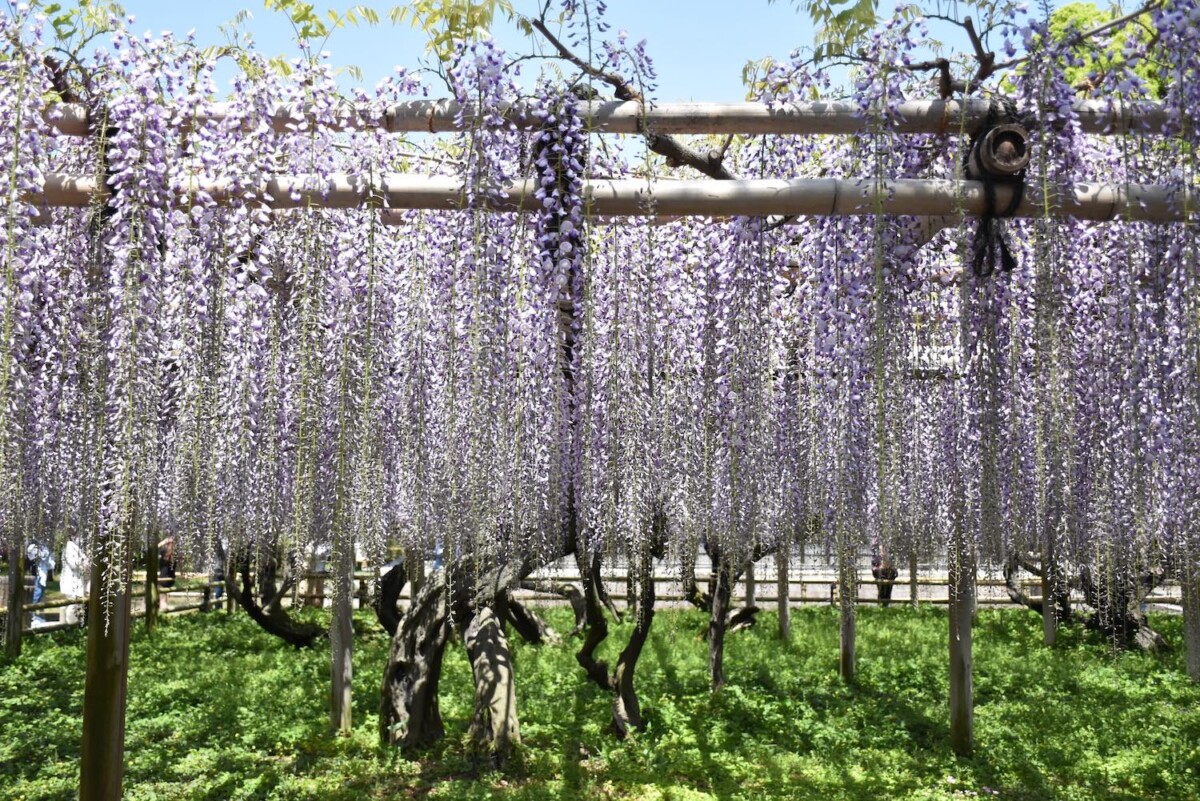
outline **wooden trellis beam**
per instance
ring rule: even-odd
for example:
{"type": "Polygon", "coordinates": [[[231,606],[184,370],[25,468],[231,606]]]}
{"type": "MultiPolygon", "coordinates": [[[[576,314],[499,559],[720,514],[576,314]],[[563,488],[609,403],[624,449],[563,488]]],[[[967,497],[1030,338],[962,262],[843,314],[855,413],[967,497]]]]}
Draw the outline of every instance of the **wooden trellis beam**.
{"type": "MultiPolygon", "coordinates": [[[[581,104],[580,112],[592,133],[632,134],[642,132],[666,134],[857,134],[867,129],[867,119],[859,104],[837,100],[781,104],[772,107],[756,102],[728,103],[685,102],[653,104],[645,109],[636,102],[600,101],[581,104]]],[[[332,128],[340,130],[380,129],[396,133],[436,133],[458,131],[461,105],[450,100],[417,100],[391,105],[380,119],[350,102],[333,114],[332,128]]],[[[987,100],[971,98],[964,100],[924,100],[903,102],[895,109],[900,119],[894,130],[904,133],[953,133],[962,128],[971,131],[984,123],[994,106],[987,100]]],[[[1119,134],[1141,130],[1160,135],[1169,121],[1169,110],[1159,103],[1124,104],[1084,99],[1073,104],[1084,132],[1094,134],[1119,134]]],[[[58,104],[47,109],[44,117],[61,133],[80,136],[88,134],[88,111],[80,104],[58,104]]],[[[314,117],[301,105],[281,105],[271,114],[270,125],[278,132],[294,131],[314,117]]],[[[212,103],[183,118],[190,125],[227,121],[232,111],[227,103],[212,103]]],[[[521,128],[532,129],[541,125],[530,102],[516,102],[501,110],[521,128]]]]}
{"type": "MultiPolygon", "coordinates": [[[[583,193],[589,214],[601,216],[677,215],[682,216],[852,216],[882,213],[957,219],[964,215],[981,215],[986,207],[985,185],[975,181],[903,179],[823,179],[694,180],[653,182],[636,179],[599,179],[586,182],[583,193]]],[[[236,199],[279,209],[313,207],[346,209],[378,204],[388,209],[456,209],[465,207],[464,185],[455,177],[388,174],[376,177],[374,187],[364,175],[341,174],[330,177],[278,176],[249,191],[220,181],[179,188],[178,203],[227,205],[236,199]]],[[[1056,189],[1047,200],[1051,215],[1091,221],[1136,220],[1160,223],[1196,221],[1200,216],[1200,191],[1178,192],[1168,186],[1147,184],[1080,184],[1056,189]]],[[[92,177],[51,174],[45,178],[42,192],[25,195],[26,202],[47,207],[85,207],[106,196],[92,177]]],[[[514,181],[504,188],[504,196],[480,197],[485,205],[497,211],[530,211],[541,206],[534,196],[535,180],[514,181]]],[[[1034,189],[1028,187],[1014,217],[1042,217],[1047,206],[1034,189]]],[[[1012,189],[998,185],[995,190],[995,208],[1007,208],[1012,189]]]]}

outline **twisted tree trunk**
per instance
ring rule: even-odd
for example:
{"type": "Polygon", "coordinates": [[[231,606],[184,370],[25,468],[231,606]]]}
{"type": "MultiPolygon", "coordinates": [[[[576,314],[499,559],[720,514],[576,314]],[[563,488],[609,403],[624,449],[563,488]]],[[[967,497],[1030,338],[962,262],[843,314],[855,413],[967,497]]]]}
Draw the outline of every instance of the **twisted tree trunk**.
{"type": "Polygon", "coordinates": [[[1160,634],[1150,627],[1141,606],[1150,592],[1162,582],[1167,572],[1161,569],[1147,570],[1134,577],[1116,577],[1101,584],[1096,582],[1089,566],[1080,567],[1077,577],[1069,581],[1056,581],[1048,586],[1045,577],[1048,571],[1037,562],[1036,557],[1013,551],[1005,561],[1004,576],[1009,599],[1045,617],[1047,604],[1056,623],[1082,622],[1085,627],[1102,633],[1123,649],[1156,652],[1166,645],[1160,634]],[[1043,598],[1030,597],[1019,585],[1019,574],[1022,569],[1042,580],[1043,598]],[[1070,592],[1073,587],[1082,592],[1084,606],[1091,609],[1078,614],[1071,604],[1070,592]]]}
{"type": "Polygon", "coordinates": [[[475,686],[474,714],[470,725],[469,734],[475,754],[499,767],[507,758],[513,745],[520,740],[512,659],[502,620],[491,608],[486,607],[476,611],[463,631],[463,640],[472,669],[475,686]]]}
{"type": "Polygon", "coordinates": [[[512,596],[511,592],[506,592],[503,605],[504,618],[526,642],[532,645],[555,644],[561,643],[561,638],[542,618],[526,605],[518,601],[512,596]]]}
{"type": "Polygon", "coordinates": [[[711,595],[712,603],[708,633],[711,689],[716,690],[723,686],[725,682],[723,667],[723,651],[732,592],[732,580],[729,567],[718,557],[714,561],[714,576],[711,595]]]}
{"type": "Polygon", "coordinates": [[[297,648],[313,646],[314,642],[327,636],[328,632],[317,624],[306,622],[299,622],[291,618],[282,607],[282,600],[296,580],[288,578],[284,583],[264,605],[260,606],[256,599],[247,559],[243,560],[240,567],[241,583],[240,588],[229,587],[230,592],[235,594],[238,602],[254,621],[269,633],[282,639],[289,644],[297,648]]]}
{"type": "MultiPolygon", "coordinates": [[[[399,598],[403,588],[408,579],[405,561],[401,560],[386,572],[381,578],[379,591],[374,606],[377,617],[381,625],[390,636],[394,637],[399,627],[402,617],[402,613],[399,607],[399,598]]],[[[413,595],[417,594],[418,589],[415,585],[413,595]]]]}
{"type": "Polygon", "coordinates": [[[604,605],[601,597],[600,556],[596,554],[589,557],[577,550],[576,557],[584,588],[585,616],[587,627],[587,634],[584,642],[576,656],[577,661],[591,680],[603,690],[614,690],[607,663],[597,660],[594,655],[597,648],[608,637],[608,625],[604,613],[604,605]]]}
{"type": "Polygon", "coordinates": [[[443,572],[438,572],[429,579],[411,604],[408,613],[401,619],[393,637],[381,689],[380,738],[383,743],[409,750],[430,745],[444,736],[445,731],[438,704],[438,687],[445,648],[451,633],[448,590],[443,572]]]}
{"type": "Polygon", "coordinates": [[[636,589],[635,598],[631,598],[631,607],[634,613],[635,627],[626,646],[620,654],[612,678],[612,683],[616,694],[613,707],[613,728],[618,737],[624,739],[631,731],[644,729],[639,700],[635,692],[634,677],[637,662],[649,633],[654,613],[655,593],[655,583],[653,573],[653,557],[648,548],[637,559],[636,571],[631,568],[636,589]]]}
{"type": "Polygon", "coordinates": [[[537,581],[523,580],[520,586],[525,590],[561,596],[569,602],[575,617],[574,627],[567,636],[573,636],[583,631],[587,625],[587,610],[586,601],[582,592],[572,584],[566,584],[550,581],[537,581]]]}

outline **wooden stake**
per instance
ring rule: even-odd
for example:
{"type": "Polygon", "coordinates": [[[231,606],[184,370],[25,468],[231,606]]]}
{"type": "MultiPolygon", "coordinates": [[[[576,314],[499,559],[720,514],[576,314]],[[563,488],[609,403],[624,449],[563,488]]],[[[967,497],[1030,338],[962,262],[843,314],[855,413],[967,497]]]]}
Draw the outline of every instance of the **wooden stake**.
{"type": "Polygon", "coordinates": [[[916,546],[914,543],[909,550],[909,562],[910,604],[912,609],[916,610],[919,604],[918,565],[918,558],[916,546]]]}

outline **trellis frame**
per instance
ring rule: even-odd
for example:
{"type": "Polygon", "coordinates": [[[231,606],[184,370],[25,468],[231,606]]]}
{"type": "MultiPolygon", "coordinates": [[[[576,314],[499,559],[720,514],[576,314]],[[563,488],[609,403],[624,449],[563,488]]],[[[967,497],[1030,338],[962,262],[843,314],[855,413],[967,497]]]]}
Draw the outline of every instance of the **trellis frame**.
{"type": "MultiPolygon", "coordinates": [[[[652,179],[592,179],[582,191],[590,213],[602,216],[840,216],[897,214],[953,220],[1009,205],[1013,189],[998,185],[990,205],[987,186],[977,181],[870,178],[657,181],[652,179]]],[[[839,101],[771,105],[696,103],[650,104],[608,101],[581,104],[580,114],[589,133],[634,134],[859,135],[881,111],[839,101]]],[[[402,221],[402,209],[463,209],[466,188],[457,177],[393,175],[277,176],[248,191],[219,182],[197,181],[175,188],[179,205],[247,202],[276,209],[381,207],[392,221],[402,221]]],[[[1018,217],[1067,216],[1089,221],[1134,220],[1162,223],[1195,222],[1197,190],[1146,184],[1079,184],[1056,189],[1045,199],[1028,190],[1013,214],[1018,217]]],[[[974,568],[951,571],[952,593],[959,592],[951,613],[950,660],[951,742],[956,753],[969,754],[973,746],[970,636],[974,589],[974,568]]],[[[456,102],[443,100],[396,103],[379,114],[350,103],[320,121],[333,130],[375,129],[395,133],[435,133],[455,131],[472,120],[456,102]]],[[[963,100],[907,101],[889,111],[889,130],[902,134],[952,134],[996,121],[998,108],[994,102],[969,97],[963,100]]],[[[1172,120],[1166,107],[1151,103],[1118,104],[1080,100],[1074,107],[1083,131],[1090,134],[1168,133],[1172,120]]],[[[40,190],[23,198],[38,207],[85,207],[106,200],[109,192],[95,176],[47,175],[40,190]]],[[[485,205],[499,211],[529,211],[535,207],[535,181],[525,179],[480,197],[485,205]]],[[[45,120],[62,135],[85,136],[93,131],[86,107],[64,103],[46,110],[45,120]]],[[[303,106],[281,106],[269,115],[272,129],[281,133],[297,132],[317,123],[317,113],[303,106]]],[[[229,121],[233,113],[228,104],[210,104],[180,118],[181,128],[229,121]]],[[[520,129],[534,129],[542,124],[532,103],[518,102],[502,110],[520,129]]],[[[128,648],[128,617],[121,623],[89,639],[104,639],[100,651],[128,648]]],[[[113,711],[93,734],[98,737],[117,720],[113,711]]],[[[110,797],[111,787],[97,790],[96,797],[110,797]]],[[[95,760],[111,764],[111,752],[95,760]]]]}

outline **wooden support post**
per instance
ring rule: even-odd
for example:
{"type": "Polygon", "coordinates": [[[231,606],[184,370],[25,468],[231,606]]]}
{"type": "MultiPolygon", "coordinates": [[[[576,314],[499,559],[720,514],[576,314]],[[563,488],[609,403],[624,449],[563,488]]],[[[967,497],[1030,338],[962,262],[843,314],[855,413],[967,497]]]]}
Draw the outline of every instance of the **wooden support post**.
{"type": "Polygon", "coordinates": [[[20,537],[12,542],[9,556],[8,573],[5,649],[6,659],[13,660],[19,657],[22,649],[22,642],[25,594],[24,583],[24,542],[20,537]]]}
{"type": "Polygon", "coordinates": [[[331,726],[339,734],[348,735],[352,727],[352,696],[353,608],[353,577],[354,563],[352,542],[345,542],[335,546],[332,562],[334,589],[332,616],[330,631],[331,653],[331,726]]]}
{"type": "Polygon", "coordinates": [[[153,633],[157,628],[160,597],[160,589],[158,585],[159,559],[158,545],[153,532],[147,532],[146,553],[145,584],[143,593],[145,608],[145,624],[148,633],[153,633]]]}
{"type": "Polygon", "coordinates": [[[949,614],[950,733],[952,750],[959,756],[971,756],[973,749],[972,629],[975,589],[975,571],[974,560],[960,523],[951,543],[949,578],[950,585],[949,614]]]}
{"type": "Polygon", "coordinates": [[[910,605],[914,610],[918,608],[919,603],[918,564],[918,558],[916,546],[913,544],[909,553],[909,565],[910,605]]]}
{"type": "Polygon", "coordinates": [[[789,543],[785,542],[780,545],[776,553],[776,577],[779,636],[782,640],[790,640],[790,598],[789,543]]]}
{"type": "Polygon", "coordinates": [[[125,564],[112,571],[107,570],[106,542],[100,541],[92,571],[91,591],[88,602],[88,633],[87,668],[83,706],[83,733],[80,770],[80,801],[118,801],[122,798],[123,762],[131,616],[131,597],[128,584],[131,573],[129,557],[124,557],[125,564]]]}
{"type": "Polygon", "coordinates": [[[1187,674],[1195,682],[1200,682],[1200,565],[1193,560],[1193,564],[1185,564],[1181,583],[1185,646],[1185,658],[1187,674]]]}
{"type": "Polygon", "coordinates": [[[745,593],[744,602],[745,606],[756,606],[756,588],[755,565],[752,560],[747,560],[745,568],[745,593]]]}
{"type": "Polygon", "coordinates": [[[1057,578],[1055,566],[1056,555],[1054,548],[1054,535],[1048,528],[1043,544],[1041,588],[1042,598],[1042,606],[1043,634],[1044,644],[1048,647],[1054,647],[1056,643],[1057,627],[1057,612],[1054,600],[1054,594],[1057,588],[1057,578]]]}
{"type": "Polygon", "coordinates": [[[848,683],[854,680],[856,665],[856,624],[855,593],[857,581],[855,557],[852,548],[844,542],[838,550],[838,573],[840,620],[840,647],[839,670],[841,677],[848,683]]]}

